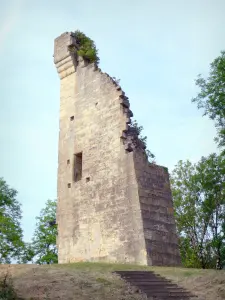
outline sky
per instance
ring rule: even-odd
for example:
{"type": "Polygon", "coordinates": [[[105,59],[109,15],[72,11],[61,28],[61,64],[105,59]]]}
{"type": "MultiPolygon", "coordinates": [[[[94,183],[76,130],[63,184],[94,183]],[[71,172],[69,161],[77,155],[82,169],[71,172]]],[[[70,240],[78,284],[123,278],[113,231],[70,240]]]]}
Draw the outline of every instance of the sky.
{"type": "Polygon", "coordinates": [[[66,31],[81,30],[94,40],[99,50],[100,67],[103,71],[120,80],[121,86],[129,98],[134,117],[144,128],[144,133],[148,138],[148,147],[156,156],[157,163],[168,167],[170,172],[179,160],[190,160],[195,163],[203,156],[218,151],[214,139],[216,132],[213,122],[206,117],[202,117],[202,112],[190,100],[197,95],[198,89],[195,85],[195,80],[200,73],[207,77],[210,63],[224,50],[225,22],[225,0],[219,0],[154,0],[143,0],[139,2],[131,0],[88,0],[84,2],[79,0],[38,0],[10,0],[1,2],[0,19],[0,139],[1,146],[0,165],[0,177],[4,178],[9,185],[18,191],[18,200],[22,203],[24,238],[29,242],[35,228],[35,218],[44,207],[47,199],[57,199],[57,155],[59,124],[59,103],[60,81],[53,60],[54,39],[66,31]]]}

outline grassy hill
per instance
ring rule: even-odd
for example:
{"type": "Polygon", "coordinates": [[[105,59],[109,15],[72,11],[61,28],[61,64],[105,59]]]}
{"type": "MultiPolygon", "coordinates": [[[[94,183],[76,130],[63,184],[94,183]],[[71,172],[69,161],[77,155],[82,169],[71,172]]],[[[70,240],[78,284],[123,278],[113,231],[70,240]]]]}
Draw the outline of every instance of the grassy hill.
{"type": "Polygon", "coordinates": [[[0,276],[2,279],[7,272],[12,278],[13,284],[18,296],[22,299],[43,299],[84,300],[141,300],[146,299],[145,295],[136,293],[135,288],[131,288],[116,275],[112,274],[112,271],[127,270],[151,270],[171,280],[195,294],[198,295],[200,300],[220,300],[225,299],[225,271],[204,270],[179,268],[157,267],[145,267],[129,265],[108,264],[100,263],[73,263],[75,264],[53,265],[46,265],[42,266],[32,265],[0,265],[0,276]]]}

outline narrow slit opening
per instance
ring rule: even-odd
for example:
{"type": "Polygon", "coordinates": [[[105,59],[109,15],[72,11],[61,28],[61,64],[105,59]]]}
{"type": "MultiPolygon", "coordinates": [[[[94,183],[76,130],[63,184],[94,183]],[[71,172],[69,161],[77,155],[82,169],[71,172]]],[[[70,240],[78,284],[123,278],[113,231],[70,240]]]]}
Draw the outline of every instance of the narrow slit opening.
{"type": "Polygon", "coordinates": [[[82,179],[82,152],[75,154],[74,157],[74,181],[76,182],[82,179]]]}

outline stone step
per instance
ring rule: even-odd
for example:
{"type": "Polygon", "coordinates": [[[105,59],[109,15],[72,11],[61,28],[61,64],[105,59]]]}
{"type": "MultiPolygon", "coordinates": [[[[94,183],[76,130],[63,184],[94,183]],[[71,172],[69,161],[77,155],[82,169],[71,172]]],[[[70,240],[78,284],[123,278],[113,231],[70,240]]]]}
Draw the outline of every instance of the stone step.
{"type": "Polygon", "coordinates": [[[170,287],[166,286],[168,287],[157,285],[159,286],[142,284],[137,286],[135,283],[134,286],[139,287],[137,288],[148,290],[146,289],[150,290],[161,291],[165,291],[169,292],[174,291],[185,292],[187,291],[182,288],[174,286],[170,287]]]}
{"type": "Polygon", "coordinates": [[[190,297],[185,296],[179,297],[181,296],[176,297],[178,296],[164,296],[156,297],[148,296],[147,294],[148,299],[153,300],[190,300],[190,297]]]}
{"type": "Polygon", "coordinates": [[[181,287],[167,279],[158,275],[151,271],[117,271],[119,272],[114,272],[126,281],[137,288],[137,291],[141,291],[147,295],[150,299],[159,300],[166,299],[171,300],[173,299],[180,300],[184,299],[187,300],[197,296],[195,296],[181,287]]]}
{"type": "Polygon", "coordinates": [[[157,281],[149,281],[142,279],[144,280],[139,281],[133,280],[125,280],[129,282],[131,282],[129,283],[136,285],[134,284],[141,285],[157,286],[173,287],[178,287],[177,285],[172,283],[168,283],[157,281]]]}
{"type": "Polygon", "coordinates": [[[151,277],[164,278],[159,275],[155,275],[150,273],[145,273],[147,274],[118,274],[121,276],[137,277],[147,277],[145,276],[151,277]]]}
{"type": "Polygon", "coordinates": [[[140,289],[147,294],[151,294],[153,296],[167,296],[165,295],[172,296],[185,296],[189,297],[192,295],[188,292],[180,291],[172,291],[174,292],[168,291],[163,291],[148,289],[140,289]]]}
{"type": "Polygon", "coordinates": [[[161,288],[174,289],[185,290],[181,287],[180,287],[176,284],[172,283],[168,283],[157,281],[148,281],[144,280],[140,281],[130,280],[125,280],[127,281],[131,284],[134,285],[143,286],[147,286],[151,287],[156,286],[154,287],[161,288]]]}
{"type": "Polygon", "coordinates": [[[148,271],[139,272],[131,271],[128,272],[122,271],[118,272],[113,272],[118,274],[120,275],[129,276],[127,275],[131,276],[135,276],[133,275],[137,276],[137,275],[141,276],[145,275],[143,276],[153,276],[162,277],[162,276],[158,274],[154,274],[154,272],[148,271]]]}
{"type": "Polygon", "coordinates": [[[138,280],[132,279],[122,278],[123,280],[133,283],[141,284],[142,282],[152,284],[157,284],[155,285],[159,284],[167,286],[173,285],[171,286],[178,286],[175,283],[162,281],[158,280],[152,280],[144,279],[138,280]]]}
{"type": "Polygon", "coordinates": [[[138,286],[139,289],[145,293],[150,295],[155,296],[160,295],[160,296],[164,295],[173,296],[183,296],[190,297],[194,296],[189,292],[182,289],[177,288],[173,289],[164,288],[160,289],[155,287],[143,286],[138,286]]]}
{"type": "Polygon", "coordinates": [[[174,293],[166,292],[162,292],[142,289],[141,292],[144,293],[149,296],[155,296],[155,297],[159,296],[157,297],[166,296],[164,297],[168,296],[185,297],[190,297],[188,298],[192,297],[192,295],[188,293],[181,292],[177,293],[173,292],[174,293]]]}
{"type": "Polygon", "coordinates": [[[149,275],[156,276],[161,276],[157,274],[154,274],[154,272],[150,271],[140,271],[142,272],[138,271],[137,272],[135,271],[128,271],[130,272],[126,271],[127,272],[123,271],[117,271],[119,272],[114,272],[120,275],[131,276],[144,275],[144,276],[148,275],[149,277],[149,275]]]}
{"type": "Polygon", "coordinates": [[[129,280],[142,280],[144,279],[154,281],[168,282],[172,282],[171,280],[164,278],[149,276],[128,276],[122,275],[121,277],[125,279],[125,278],[129,280]]]}
{"type": "Polygon", "coordinates": [[[170,288],[164,287],[159,287],[159,286],[157,287],[145,285],[139,285],[138,288],[135,284],[135,288],[136,287],[139,289],[147,291],[151,291],[163,293],[181,293],[190,294],[190,295],[192,294],[188,291],[178,287],[179,288],[174,287],[170,288]]]}
{"type": "Polygon", "coordinates": [[[153,277],[144,276],[140,277],[132,276],[120,276],[123,278],[129,280],[138,280],[136,281],[140,280],[138,281],[143,280],[154,281],[158,281],[168,283],[166,282],[171,282],[171,280],[168,280],[163,278],[163,279],[156,277],[155,278],[153,277]]]}

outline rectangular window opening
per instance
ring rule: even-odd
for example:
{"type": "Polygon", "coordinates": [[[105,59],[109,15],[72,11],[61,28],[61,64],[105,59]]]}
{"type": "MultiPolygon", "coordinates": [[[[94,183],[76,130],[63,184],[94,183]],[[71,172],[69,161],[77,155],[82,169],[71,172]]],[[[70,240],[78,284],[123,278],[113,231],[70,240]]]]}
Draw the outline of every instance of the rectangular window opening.
{"type": "Polygon", "coordinates": [[[78,153],[74,155],[74,181],[76,182],[80,180],[81,180],[82,176],[82,152],[80,153],[78,153]]]}

